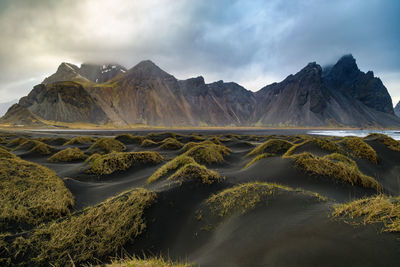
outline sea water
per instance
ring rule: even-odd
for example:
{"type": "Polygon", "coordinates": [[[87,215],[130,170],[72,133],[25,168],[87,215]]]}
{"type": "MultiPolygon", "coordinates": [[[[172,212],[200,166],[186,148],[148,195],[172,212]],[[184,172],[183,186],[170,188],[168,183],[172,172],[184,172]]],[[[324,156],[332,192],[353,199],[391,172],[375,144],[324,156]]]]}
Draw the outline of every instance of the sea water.
{"type": "Polygon", "coordinates": [[[342,137],[347,136],[351,136],[364,137],[371,133],[379,133],[387,135],[391,137],[396,140],[400,140],[400,131],[398,130],[312,130],[307,132],[308,134],[315,135],[320,135],[335,136],[342,137]]]}

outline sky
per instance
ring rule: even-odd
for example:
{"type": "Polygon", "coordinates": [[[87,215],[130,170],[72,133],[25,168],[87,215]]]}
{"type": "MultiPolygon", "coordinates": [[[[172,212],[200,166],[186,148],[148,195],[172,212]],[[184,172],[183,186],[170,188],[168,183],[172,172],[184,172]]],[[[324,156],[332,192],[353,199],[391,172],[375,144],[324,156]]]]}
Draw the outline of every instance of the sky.
{"type": "Polygon", "coordinates": [[[179,79],[201,76],[208,82],[220,80],[237,82],[249,90],[256,91],[268,84],[281,81],[287,76],[298,71],[308,63],[315,61],[322,66],[336,62],[342,55],[352,53],[362,71],[372,70],[385,84],[395,104],[400,100],[400,26],[400,0],[307,0],[302,1],[272,0],[235,0],[75,0],[0,0],[0,103],[24,96],[47,76],[55,72],[61,62],[80,64],[84,62],[95,63],[118,63],[130,68],[142,60],[150,59],[163,69],[179,79]]]}

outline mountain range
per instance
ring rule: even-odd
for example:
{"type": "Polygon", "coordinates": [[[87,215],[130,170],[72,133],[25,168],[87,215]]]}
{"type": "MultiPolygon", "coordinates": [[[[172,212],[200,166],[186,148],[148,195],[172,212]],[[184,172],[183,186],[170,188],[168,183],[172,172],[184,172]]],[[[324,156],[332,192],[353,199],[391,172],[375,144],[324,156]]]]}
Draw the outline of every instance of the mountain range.
{"type": "Polygon", "coordinates": [[[117,64],[96,65],[92,64],[83,64],[79,67],[69,63],[62,63],[54,74],[48,77],[40,84],[35,86],[31,92],[12,107],[0,121],[2,123],[29,125],[38,125],[59,122],[74,123],[111,124],[117,126],[129,126],[141,124],[159,126],[231,126],[346,127],[400,127],[400,119],[395,115],[390,95],[380,79],[374,76],[372,70],[365,73],[360,71],[352,55],[345,55],[334,65],[323,67],[314,62],[308,64],[296,74],[290,75],[281,82],[268,85],[256,92],[248,91],[237,83],[220,81],[207,84],[201,76],[180,81],[150,61],[143,61],[128,70],[117,64]]]}

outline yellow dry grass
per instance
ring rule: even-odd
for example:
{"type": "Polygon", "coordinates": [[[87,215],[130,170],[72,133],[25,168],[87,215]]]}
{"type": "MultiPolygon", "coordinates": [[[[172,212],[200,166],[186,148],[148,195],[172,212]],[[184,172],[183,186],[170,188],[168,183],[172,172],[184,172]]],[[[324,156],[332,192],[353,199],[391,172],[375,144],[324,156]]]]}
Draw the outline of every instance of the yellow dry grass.
{"type": "Polygon", "coordinates": [[[25,237],[23,236],[17,238],[7,245],[7,250],[3,247],[4,252],[2,256],[4,261],[10,260],[14,263],[19,260],[16,265],[38,266],[47,265],[66,266],[71,264],[71,262],[78,266],[91,263],[95,263],[99,260],[106,261],[122,251],[125,245],[134,243],[135,238],[141,235],[146,228],[146,222],[144,216],[144,211],[155,202],[157,197],[155,193],[142,189],[138,189],[112,198],[96,206],[85,209],[82,213],[73,215],[59,222],[54,222],[35,230],[25,237]],[[10,258],[4,259],[6,252],[10,258]]]}
{"type": "Polygon", "coordinates": [[[294,161],[297,168],[301,169],[306,172],[312,174],[332,177],[351,184],[374,189],[378,191],[382,191],[382,186],[373,178],[364,174],[358,169],[357,165],[354,161],[347,157],[343,155],[336,153],[322,157],[315,156],[308,152],[304,152],[290,157],[295,160],[294,161]]]}
{"type": "Polygon", "coordinates": [[[377,196],[356,200],[348,203],[335,205],[332,215],[334,217],[346,217],[351,219],[349,223],[357,225],[360,224],[368,224],[381,223],[383,231],[392,232],[400,232],[400,197],[390,197],[383,195],[377,195],[377,196]]]}
{"type": "Polygon", "coordinates": [[[145,151],[141,152],[113,152],[108,154],[96,156],[92,158],[89,162],[90,166],[89,172],[96,174],[103,175],[107,175],[112,173],[116,171],[123,171],[129,168],[134,165],[139,164],[157,164],[163,161],[163,157],[159,153],[151,151],[145,151]]]}
{"type": "Polygon", "coordinates": [[[22,230],[59,217],[69,214],[69,210],[73,205],[74,201],[71,193],[65,186],[62,180],[56,176],[54,172],[44,167],[37,164],[22,160],[17,157],[3,158],[0,161],[0,226],[1,232],[8,230],[22,230]]]}
{"type": "Polygon", "coordinates": [[[85,160],[87,157],[80,149],[75,147],[76,148],[67,148],[58,152],[51,156],[48,160],[50,162],[68,162],[81,160],[85,160]]]}
{"type": "Polygon", "coordinates": [[[98,138],[95,143],[91,145],[87,151],[88,153],[92,154],[97,153],[101,154],[105,154],[113,152],[120,152],[125,150],[126,148],[124,144],[119,141],[112,138],[98,138]]]}
{"type": "Polygon", "coordinates": [[[247,156],[255,156],[264,153],[274,153],[272,154],[284,153],[294,145],[290,142],[282,139],[273,139],[275,138],[271,139],[258,146],[248,153],[247,156]]]}

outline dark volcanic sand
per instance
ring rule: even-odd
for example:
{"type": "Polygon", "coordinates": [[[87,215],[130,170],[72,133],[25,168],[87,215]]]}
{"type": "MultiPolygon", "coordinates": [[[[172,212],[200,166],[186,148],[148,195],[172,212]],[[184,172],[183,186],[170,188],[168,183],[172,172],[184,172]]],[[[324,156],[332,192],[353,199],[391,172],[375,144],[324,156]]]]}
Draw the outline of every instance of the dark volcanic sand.
{"type": "MultiPolygon", "coordinates": [[[[333,204],[377,194],[372,190],[343,183],[329,177],[311,176],[295,168],[291,159],[283,159],[279,156],[262,159],[247,169],[242,169],[250,159],[244,156],[265,139],[256,142],[234,139],[223,144],[232,149],[233,153],[226,158],[226,163],[221,165],[207,166],[226,177],[225,183],[214,185],[205,185],[192,182],[185,183],[181,186],[167,186],[161,181],[151,185],[146,185],[146,179],[163,164],[133,168],[106,176],[96,176],[83,173],[86,167],[83,162],[67,163],[49,163],[46,156],[30,155],[23,152],[16,153],[24,159],[38,163],[53,169],[63,180],[74,196],[77,210],[93,205],[134,187],[145,187],[158,191],[158,201],[146,212],[147,230],[132,246],[127,248],[128,252],[140,255],[168,255],[173,259],[183,260],[206,266],[399,266],[400,258],[400,243],[398,234],[390,233],[381,233],[377,225],[360,226],[355,227],[338,220],[329,219],[333,204]],[[196,213],[204,206],[204,202],[210,195],[230,186],[251,181],[273,182],[318,193],[328,198],[328,202],[317,202],[302,194],[291,192],[272,199],[265,205],[257,208],[244,215],[239,213],[227,218],[221,219],[213,229],[204,230],[204,222],[196,219],[196,213]]],[[[357,164],[362,172],[373,177],[383,185],[385,194],[398,195],[400,191],[400,153],[392,151],[376,140],[368,143],[377,151],[379,158],[379,165],[374,165],[365,160],[357,160],[357,164]]],[[[25,132],[30,138],[41,137],[65,137],[70,138],[78,135],[109,136],[124,133],[130,133],[136,135],[145,135],[152,131],[69,131],[25,132]]],[[[211,130],[194,132],[201,135],[237,134],[254,135],[289,135],[304,134],[309,130],[274,130],[264,131],[254,130],[224,131],[211,130]]],[[[178,151],[167,151],[156,148],[142,148],[138,145],[127,145],[128,151],[155,150],[170,160],[181,153],[178,151]]],[[[191,135],[194,131],[182,130],[177,132],[191,135]]],[[[315,149],[314,154],[324,153],[315,149]]],[[[57,145],[58,150],[66,148],[57,145]]],[[[83,150],[89,146],[80,146],[83,150]]]]}

